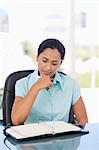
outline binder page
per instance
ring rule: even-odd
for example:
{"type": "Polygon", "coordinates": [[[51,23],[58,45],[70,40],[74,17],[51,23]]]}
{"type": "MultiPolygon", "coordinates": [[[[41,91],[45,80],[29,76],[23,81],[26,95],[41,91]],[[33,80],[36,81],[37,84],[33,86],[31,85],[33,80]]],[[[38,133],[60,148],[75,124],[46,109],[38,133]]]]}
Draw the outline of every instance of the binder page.
{"type": "Polygon", "coordinates": [[[67,123],[63,121],[48,121],[50,122],[39,123],[44,127],[50,129],[54,134],[59,133],[67,132],[72,131],[80,131],[81,129],[81,128],[74,125],[70,123],[67,123]]]}
{"type": "Polygon", "coordinates": [[[8,133],[17,139],[25,138],[38,136],[47,134],[51,134],[51,130],[42,126],[39,125],[39,123],[31,123],[33,124],[22,125],[16,126],[12,126],[12,127],[7,129],[6,132],[8,133]]]}

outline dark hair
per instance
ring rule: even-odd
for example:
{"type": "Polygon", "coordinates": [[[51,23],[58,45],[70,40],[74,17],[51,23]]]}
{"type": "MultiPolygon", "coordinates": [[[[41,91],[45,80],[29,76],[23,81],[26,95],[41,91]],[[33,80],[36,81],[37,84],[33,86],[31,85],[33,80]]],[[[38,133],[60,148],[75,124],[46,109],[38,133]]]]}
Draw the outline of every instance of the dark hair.
{"type": "Polygon", "coordinates": [[[65,47],[64,46],[59,40],[55,39],[48,39],[44,40],[39,46],[38,51],[38,55],[39,57],[40,53],[42,53],[46,48],[57,49],[59,52],[61,56],[62,61],[63,60],[65,55],[65,47]]]}

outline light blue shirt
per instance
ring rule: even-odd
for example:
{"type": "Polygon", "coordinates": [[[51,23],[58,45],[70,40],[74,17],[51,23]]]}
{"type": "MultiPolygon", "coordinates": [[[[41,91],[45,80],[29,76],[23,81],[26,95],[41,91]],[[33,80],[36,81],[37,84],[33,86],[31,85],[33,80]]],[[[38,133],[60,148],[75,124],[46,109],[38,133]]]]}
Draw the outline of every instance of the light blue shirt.
{"type": "MultiPolygon", "coordinates": [[[[70,109],[72,105],[76,103],[79,98],[81,94],[80,92],[80,88],[78,84],[74,79],[67,75],[62,74],[58,72],[56,72],[52,87],[47,90],[48,89],[44,89],[40,90],[34,102],[30,113],[25,123],[30,123],[42,121],[61,120],[67,122],[68,122],[70,109]]],[[[37,81],[39,77],[38,75],[38,71],[37,69],[32,73],[28,75],[28,76],[21,79],[16,82],[15,89],[15,96],[19,96],[24,97],[28,92],[33,84],[37,81]]]]}

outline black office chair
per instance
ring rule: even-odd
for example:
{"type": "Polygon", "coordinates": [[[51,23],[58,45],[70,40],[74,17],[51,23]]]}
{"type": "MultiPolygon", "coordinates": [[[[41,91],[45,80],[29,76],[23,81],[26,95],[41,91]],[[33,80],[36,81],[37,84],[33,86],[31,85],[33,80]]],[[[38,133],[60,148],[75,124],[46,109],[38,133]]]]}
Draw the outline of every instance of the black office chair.
{"type": "Polygon", "coordinates": [[[24,70],[22,71],[18,71],[10,74],[7,78],[5,82],[4,90],[3,99],[3,104],[2,102],[3,108],[3,124],[5,127],[8,123],[9,124],[13,125],[11,119],[11,113],[12,107],[15,97],[15,85],[16,81],[22,78],[27,76],[35,70],[24,70]]]}
{"type": "MultiPolygon", "coordinates": [[[[13,125],[12,121],[11,120],[11,113],[12,107],[15,97],[15,85],[16,81],[22,78],[27,76],[35,70],[25,70],[23,71],[18,71],[13,73],[8,76],[5,82],[4,90],[3,99],[3,125],[5,126],[9,125],[7,124],[13,125]]],[[[72,108],[70,112],[69,122],[74,123],[75,123],[74,116],[72,112],[72,108]]]]}

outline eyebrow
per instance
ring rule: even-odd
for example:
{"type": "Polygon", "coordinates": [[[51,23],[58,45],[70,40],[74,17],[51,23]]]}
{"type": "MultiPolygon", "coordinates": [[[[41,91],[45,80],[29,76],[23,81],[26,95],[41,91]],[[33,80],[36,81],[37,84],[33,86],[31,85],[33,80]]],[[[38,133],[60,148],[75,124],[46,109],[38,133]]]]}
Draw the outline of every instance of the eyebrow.
{"type": "MultiPolygon", "coordinates": [[[[52,60],[52,62],[59,62],[59,60],[52,60]]],[[[44,57],[43,56],[44,59],[49,60],[48,58],[44,57]]]]}

